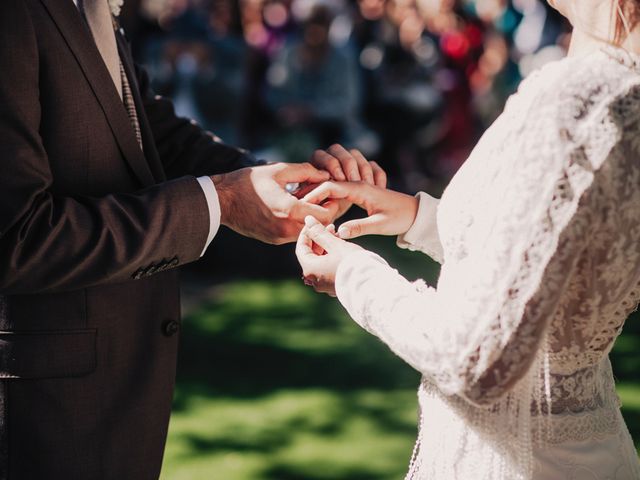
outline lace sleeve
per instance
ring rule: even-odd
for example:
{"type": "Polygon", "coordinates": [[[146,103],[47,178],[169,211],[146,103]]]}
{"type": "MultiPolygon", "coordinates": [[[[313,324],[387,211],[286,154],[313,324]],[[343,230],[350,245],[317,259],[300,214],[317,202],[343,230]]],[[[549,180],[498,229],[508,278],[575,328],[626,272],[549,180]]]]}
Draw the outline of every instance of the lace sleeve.
{"type": "Polygon", "coordinates": [[[443,263],[444,256],[437,225],[437,209],[439,204],[439,200],[423,192],[419,192],[416,196],[419,200],[419,205],[416,217],[412,226],[405,234],[398,236],[397,241],[397,245],[401,248],[405,248],[414,251],[419,251],[429,256],[438,263],[443,263]]]}
{"type": "MultiPolygon", "coordinates": [[[[388,344],[392,350],[415,368],[432,379],[445,394],[458,395],[475,404],[491,404],[504,394],[525,374],[533,359],[544,332],[572,275],[576,262],[587,243],[597,209],[592,200],[600,196],[590,194],[592,190],[607,188],[593,181],[597,176],[582,147],[572,146],[560,136],[567,132],[547,126],[547,131],[557,132],[535,147],[539,158],[525,157],[524,162],[512,161],[513,170],[506,172],[506,181],[494,183],[487,195],[493,208],[475,221],[486,223],[486,235],[470,243],[464,256],[448,258],[442,268],[436,289],[421,283],[410,283],[378,257],[365,251],[348,258],[339,267],[336,283],[337,297],[355,320],[364,328],[388,344]]],[[[536,143],[527,133],[513,139],[516,144],[510,153],[530,150],[536,143]]]]}

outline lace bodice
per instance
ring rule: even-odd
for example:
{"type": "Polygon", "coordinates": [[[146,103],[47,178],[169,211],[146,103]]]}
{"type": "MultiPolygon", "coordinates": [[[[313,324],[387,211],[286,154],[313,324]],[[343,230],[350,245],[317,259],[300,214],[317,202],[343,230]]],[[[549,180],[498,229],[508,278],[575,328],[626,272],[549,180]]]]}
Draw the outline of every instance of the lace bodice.
{"type": "Polygon", "coordinates": [[[620,416],[608,354],[625,321],[640,299],[640,67],[635,59],[611,47],[585,57],[564,59],[544,67],[525,80],[448,186],[440,202],[422,193],[416,224],[399,241],[399,245],[428,253],[443,264],[436,287],[409,282],[370,251],[356,254],[339,265],[336,287],[339,299],[359,325],[381,338],[390,348],[424,375],[420,393],[423,415],[442,431],[430,432],[427,425],[410,474],[418,478],[532,478],[535,471],[535,451],[566,442],[594,441],[610,435],[623,435],[621,461],[626,462],[615,478],[640,478],[635,456],[620,416]],[[439,438],[424,452],[428,434],[439,438]]]}

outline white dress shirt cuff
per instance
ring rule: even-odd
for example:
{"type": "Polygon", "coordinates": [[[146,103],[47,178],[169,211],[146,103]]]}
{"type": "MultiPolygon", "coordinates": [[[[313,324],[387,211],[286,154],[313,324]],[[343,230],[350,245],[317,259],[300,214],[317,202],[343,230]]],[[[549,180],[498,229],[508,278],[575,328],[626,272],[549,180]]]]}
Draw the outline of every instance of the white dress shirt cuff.
{"type": "Polygon", "coordinates": [[[208,207],[210,221],[209,226],[209,233],[204,247],[202,251],[201,256],[205,253],[208,247],[215,236],[220,226],[221,213],[218,195],[213,182],[209,176],[196,177],[200,185],[206,198],[206,202],[208,207]]]}

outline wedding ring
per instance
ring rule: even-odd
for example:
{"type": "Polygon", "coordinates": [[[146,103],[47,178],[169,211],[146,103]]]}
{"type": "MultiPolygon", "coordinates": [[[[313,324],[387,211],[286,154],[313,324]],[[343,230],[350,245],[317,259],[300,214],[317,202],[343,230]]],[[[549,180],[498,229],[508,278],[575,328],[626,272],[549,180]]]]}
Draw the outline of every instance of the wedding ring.
{"type": "Polygon", "coordinates": [[[285,189],[288,193],[292,194],[300,188],[300,184],[296,182],[294,183],[288,183],[285,185],[285,189]]]}

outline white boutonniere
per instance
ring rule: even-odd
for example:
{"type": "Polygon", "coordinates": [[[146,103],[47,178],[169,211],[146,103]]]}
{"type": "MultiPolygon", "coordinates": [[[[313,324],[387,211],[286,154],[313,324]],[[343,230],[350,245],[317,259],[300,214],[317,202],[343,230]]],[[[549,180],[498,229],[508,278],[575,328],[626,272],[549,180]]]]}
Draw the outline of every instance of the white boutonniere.
{"type": "Polygon", "coordinates": [[[114,17],[118,17],[120,14],[122,6],[124,2],[124,0],[108,0],[109,5],[111,12],[114,17]]]}

